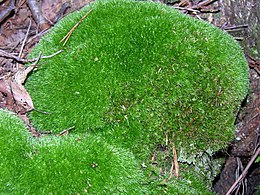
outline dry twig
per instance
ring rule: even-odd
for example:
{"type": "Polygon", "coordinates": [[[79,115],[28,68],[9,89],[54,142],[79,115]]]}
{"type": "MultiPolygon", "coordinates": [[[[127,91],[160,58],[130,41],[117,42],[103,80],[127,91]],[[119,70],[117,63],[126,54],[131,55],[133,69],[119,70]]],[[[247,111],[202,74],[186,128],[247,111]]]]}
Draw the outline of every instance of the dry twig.
{"type": "Polygon", "coordinates": [[[64,41],[63,46],[65,45],[75,29],[79,26],[79,25],[92,11],[92,9],[91,9],[78,21],[72,28],[60,41],[60,43],[64,41]]]}
{"type": "Polygon", "coordinates": [[[242,25],[240,25],[227,27],[222,28],[227,31],[229,31],[240,30],[244,28],[248,28],[248,25],[246,24],[242,25]]]}
{"type": "Polygon", "coordinates": [[[231,195],[231,194],[237,186],[245,177],[246,176],[249,169],[254,162],[255,160],[258,156],[260,152],[260,146],[252,157],[251,159],[242,173],[239,177],[234,183],[231,187],[226,194],[227,195],[231,195]]]}
{"type": "Polygon", "coordinates": [[[204,1],[203,1],[192,7],[194,8],[198,8],[196,9],[201,8],[205,6],[208,6],[216,2],[217,1],[219,0],[206,0],[204,1]]]}
{"type": "Polygon", "coordinates": [[[75,128],[75,126],[71,126],[73,127],[70,127],[62,131],[57,135],[59,136],[63,136],[68,135],[69,131],[75,128]]]}
{"type": "MultiPolygon", "coordinates": [[[[31,20],[30,20],[28,28],[24,39],[22,43],[22,45],[20,49],[20,51],[18,57],[20,58],[22,54],[23,50],[27,40],[31,26],[31,20]]],[[[18,62],[16,64],[16,70],[18,70],[19,69],[18,62]]]]}
{"type": "MultiPolygon", "coordinates": [[[[0,56],[6,58],[15,60],[17,62],[23,63],[27,63],[34,62],[38,60],[38,58],[28,59],[24,59],[9,53],[5,51],[0,49],[0,56]]],[[[50,55],[46,56],[41,56],[41,59],[45,59],[50,58],[64,51],[62,50],[60,50],[50,55]]]]}

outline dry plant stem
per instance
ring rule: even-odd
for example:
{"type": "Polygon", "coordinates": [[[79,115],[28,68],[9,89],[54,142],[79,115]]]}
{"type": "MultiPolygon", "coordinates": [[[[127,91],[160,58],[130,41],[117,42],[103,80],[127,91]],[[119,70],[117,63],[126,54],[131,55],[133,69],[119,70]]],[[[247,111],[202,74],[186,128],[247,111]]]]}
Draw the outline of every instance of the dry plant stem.
{"type": "Polygon", "coordinates": [[[47,30],[44,30],[38,33],[32,37],[29,38],[27,42],[27,44],[28,44],[34,40],[35,39],[40,37],[44,35],[48,32],[49,32],[49,29],[45,29],[47,30]]]}
{"type": "Polygon", "coordinates": [[[64,41],[63,46],[65,45],[73,32],[79,25],[92,11],[92,9],[90,10],[78,21],[68,33],[64,36],[60,42],[60,43],[64,41]]]}
{"type": "Polygon", "coordinates": [[[246,175],[250,167],[258,156],[260,152],[260,147],[259,147],[251,159],[242,173],[239,177],[234,183],[231,187],[226,194],[227,195],[231,195],[231,194],[237,186],[246,175]]]}
{"type": "Polygon", "coordinates": [[[248,25],[246,24],[242,25],[241,25],[226,27],[224,27],[224,30],[229,31],[239,30],[244,28],[248,28],[248,25]]]}
{"type": "Polygon", "coordinates": [[[172,161],[170,172],[170,175],[166,181],[168,181],[172,178],[173,174],[174,166],[174,162],[172,161]]]}
{"type": "MultiPolygon", "coordinates": [[[[24,39],[22,43],[22,47],[21,45],[20,51],[18,57],[20,58],[22,54],[24,47],[28,37],[31,26],[31,20],[30,20],[28,28],[24,39]]],[[[16,70],[18,70],[20,68],[18,62],[16,64],[16,70]]]]}
{"type": "Polygon", "coordinates": [[[68,134],[70,130],[71,130],[75,128],[75,126],[71,126],[73,127],[70,127],[62,131],[57,135],[59,136],[63,136],[68,134]]]}
{"type": "Polygon", "coordinates": [[[168,181],[172,178],[173,174],[178,178],[179,176],[179,166],[178,161],[177,152],[174,145],[172,143],[173,158],[171,167],[170,171],[170,175],[168,179],[167,179],[168,181]]]}
{"type": "Polygon", "coordinates": [[[203,13],[217,13],[221,11],[218,9],[200,9],[200,12],[203,13]]]}
{"type": "Polygon", "coordinates": [[[206,0],[196,5],[197,9],[199,7],[207,6],[212,4],[217,1],[219,0],[206,0]]]}
{"type": "Polygon", "coordinates": [[[200,11],[193,9],[184,7],[172,6],[172,8],[180,10],[188,11],[194,14],[198,14],[200,11]]]}
{"type": "MultiPolygon", "coordinates": [[[[4,52],[6,51],[0,49],[0,56],[3,57],[10,59],[12,59],[18,62],[23,63],[27,63],[34,62],[38,60],[38,56],[37,58],[29,59],[24,59],[16,56],[7,52],[4,52]]],[[[46,56],[42,56],[41,59],[45,59],[50,58],[64,51],[62,50],[60,50],[50,55],[46,56]]]]}

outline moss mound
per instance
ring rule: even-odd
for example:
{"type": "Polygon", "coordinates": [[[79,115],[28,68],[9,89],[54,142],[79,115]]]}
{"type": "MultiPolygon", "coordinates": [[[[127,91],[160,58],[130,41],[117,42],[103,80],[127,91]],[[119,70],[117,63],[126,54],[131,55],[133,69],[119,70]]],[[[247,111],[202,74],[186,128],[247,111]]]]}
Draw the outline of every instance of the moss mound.
{"type": "Polygon", "coordinates": [[[105,143],[98,137],[83,135],[77,135],[62,137],[52,136],[39,139],[34,139],[27,132],[23,123],[16,117],[10,113],[0,110],[0,163],[1,167],[0,178],[0,194],[48,194],[52,193],[59,194],[87,193],[94,194],[126,194],[130,193],[139,194],[144,194],[146,190],[145,186],[140,183],[144,180],[132,153],[125,150],[113,147],[105,143]]]}
{"type": "Polygon", "coordinates": [[[149,150],[151,145],[163,142],[166,130],[174,134],[174,142],[179,150],[194,153],[204,150],[216,151],[224,146],[233,138],[235,117],[241,101],[247,92],[248,78],[247,66],[241,50],[236,42],[225,33],[204,22],[193,19],[163,5],[150,2],[118,1],[99,1],[65,18],[54,27],[48,35],[44,37],[34,50],[32,55],[37,56],[41,50],[45,56],[61,49],[65,51],[50,59],[44,60],[38,71],[29,78],[26,86],[31,94],[36,108],[51,113],[46,115],[34,111],[30,116],[33,123],[37,129],[59,131],[72,126],[76,127],[76,132],[88,132],[105,133],[110,140],[133,149],[136,154],[145,147],[149,150]],[[91,13],[74,31],[65,47],[59,42],[79,20],[89,9],[93,9],[91,13]]]}
{"type": "Polygon", "coordinates": [[[19,179],[20,175],[21,167],[20,163],[24,156],[26,150],[28,149],[26,143],[28,134],[26,133],[25,126],[15,115],[5,111],[0,110],[0,194],[9,194],[15,189],[14,187],[19,179]]]}
{"type": "MultiPolygon", "coordinates": [[[[49,59],[41,60],[38,70],[28,78],[26,86],[33,99],[36,108],[50,113],[44,114],[34,111],[30,115],[31,121],[38,130],[51,130],[56,133],[75,125],[71,137],[59,142],[52,138],[46,142],[55,144],[35,144],[34,146],[49,158],[45,150],[50,151],[50,156],[62,156],[66,159],[68,155],[63,153],[65,147],[69,154],[74,156],[67,145],[71,145],[73,151],[78,150],[75,155],[85,154],[80,142],[75,145],[77,135],[87,135],[95,138],[90,138],[90,143],[84,145],[96,146],[95,137],[102,137],[106,142],[96,154],[107,156],[111,153],[110,147],[123,148],[132,152],[140,164],[136,171],[141,167],[141,163],[148,164],[152,154],[165,146],[165,134],[168,133],[170,142],[174,144],[178,152],[179,161],[191,164],[197,161],[199,156],[208,167],[212,153],[224,147],[234,136],[234,121],[241,102],[247,93],[248,81],[248,71],[246,62],[240,47],[230,36],[209,24],[186,16],[166,6],[151,2],[139,2],[123,0],[113,0],[109,1],[98,1],[66,17],[61,21],[44,37],[32,52],[31,57],[37,57],[40,51],[47,55],[62,49],[64,52],[49,59]],[[93,10],[75,30],[64,47],[60,41],[77,22],[91,9],[93,10]]],[[[183,173],[183,180],[173,179],[169,189],[183,192],[193,188],[200,192],[209,188],[208,182],[213,178],[197,176],[196,171],[199,167],[192,166],[187,169],[186,165],[181,166],[183,173]],[[207,178],[204,184],[201,178],[207,178]],[[195,186],[200,186],[199,190],[195,186]]],[[[36,170],[38,163],[45,162],[42,157],[34,157],[36,170]]],[[[123,160],[127,157],[133,159],[130,152],[117,158],[123,160]]],[[[203,174],[207,174],[207,169],[197,171],[203,174]]],[[[74,177],[66,172],[62,177],[74,177]]],[[[149,183],[153,191],[153,181],[149,183]]],[[[39,170],[46,170],[43,165],[39,170]]],[[[93,150],[85,153],[91,155],[93,150]]],[[[62,160],[61,165],[68,163],[62,160]]],[[[155,182],[156,190],[159,184],[155,182]]],[[[41,178],[50,177],[46,175],[41,178]]]]}

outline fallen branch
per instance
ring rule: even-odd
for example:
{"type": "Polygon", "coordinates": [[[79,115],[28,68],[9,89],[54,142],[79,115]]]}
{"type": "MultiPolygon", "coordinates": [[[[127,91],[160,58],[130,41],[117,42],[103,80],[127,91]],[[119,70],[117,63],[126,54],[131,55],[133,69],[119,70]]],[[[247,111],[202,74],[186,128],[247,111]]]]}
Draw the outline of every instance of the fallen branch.
{"type": "Polygon", "coordinates": [[[8,7],[0,12],[0,23],[6,19],[11,13],[15,8],[15,0],[10,0],[9,3],[8,7]]]}
{"type": "Polygon", "coordinates": [[[40,8],[39,3],[37,0],[27,0],[27,3],[31,11],[33,17],[35,21],[39,26],[40,30],[44,30],[50,28],[50,24],[48,22],[43,16],[42,12],[40,8]]]}

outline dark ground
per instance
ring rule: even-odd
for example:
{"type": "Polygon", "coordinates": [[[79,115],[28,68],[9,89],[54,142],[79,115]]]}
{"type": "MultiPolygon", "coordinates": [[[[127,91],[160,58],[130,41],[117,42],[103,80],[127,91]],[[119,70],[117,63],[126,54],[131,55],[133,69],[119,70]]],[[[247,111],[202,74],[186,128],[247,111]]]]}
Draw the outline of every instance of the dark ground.
{"type": "MultiPolygon", "coordinates": [[[[228,0],[195,0],[191,1],[187,0],[180,1],[172,0],[167,0],[163,2],[199,19],[203,19],[228,32],[237,39],[243,48],[248,61],[250,72],[250,92],[248,96],[244,101],[240,112],[237,117],[237,127],[236,138],[230,145],[227,151],[223,151],[218,154],[226,158],[225,164],[221,173],[214,181],[214,191],[220,194],[226,194],[232,185],[243,171],[259,147],[260,143],[260,57],[260,0],[242,0],[238,1],[228,0]]],[[[27,124],[32,132],[37,136],[37,132],[30,125],[26,113],[29,109],[21,101],[17,101],[14,89],[9,89],[12,80],[18,69],[23,69],[24,66],[20,59],[25,59],[30,50],[37,42],[46,29],[48,29],[56,23],[63,15],[80,8],[91,0],[76,0],[72,1],[64,0],[41,0],[37,7],[36,1],[28,0],[0,0],[0,78],[0,107],[9,109],[18,114],[27,124]],[[29,4],[31,9],[27,8],[29,4]],[[3,51],[8,53],[3,54],[3,51]],[[42,11],[42,13],[36,11],[42,11]]],[[[260,194],[260,162],[248,164],[249,171],[234,190],[232,194],[260,194]]]]}

